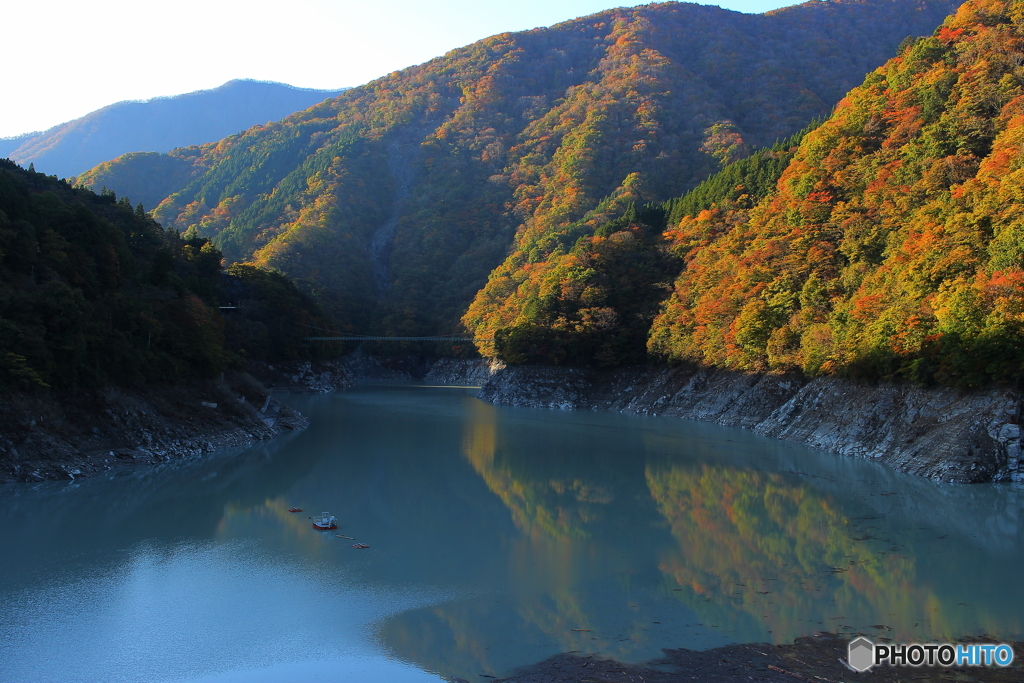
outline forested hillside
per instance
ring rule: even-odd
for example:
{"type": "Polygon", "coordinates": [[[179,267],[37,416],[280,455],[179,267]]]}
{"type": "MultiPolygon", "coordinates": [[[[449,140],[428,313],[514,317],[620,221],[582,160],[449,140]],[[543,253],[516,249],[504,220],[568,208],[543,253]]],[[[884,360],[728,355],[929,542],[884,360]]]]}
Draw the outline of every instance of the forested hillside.
{"type": "MultiPolygon", "coordinates": [[[[0,158],[8,157],[26,168],[31,162],[39,171],[69,178],[84,172],[100,163],[130,152],[166,152],[177,147],[212,142],[255,125],[279,119],[342,92],[296,88],[285,84],[247,80],[233,80],[217,88],[145,101],[119,102],[45,131],[0,141],[0,158]]],[[[104,176],[82,180],[97,191],[102,189],[104,176]]],[[[129,195],[142,201],[142,193],[129,195]]],[[[124,195],[128,190],[118,189],[124,195]]]]}
{"type": "Polygon", "coordinates": [[[138,205],[133,209],[125,199],[73,188],[55,177],[24,170],[8,160],[0,160],[0,388],[43,388],[70,389],[213,376],[228,367],[241,365],[246,358],[269,359],[311,358],[339,351],[300,340],[310,327],[330,325],[316,304],[282,276],[239,264],[223,274],[221,253],[205,238],[163,229],[138,205]],[[234,306],[223,317],[219,307],[234,306]]]}
{"type": "Polygon", "coordinates": [[[799,368],[812,375],[835,373],[870,378],[902,376],[917,382],[971,386],[999,380],[1019,379],[1024,373],[1024,57],[1024,1],[969,0],[933,35],[907,44],[898,56],[873,72],[839,104],[833,117],[805,137],[772,194],[751,208],[738,201],[725,201],[672,223],[663,235],[685,266],[652,329],[649,349],[660,358],[748,370],[799,368]]]}
{"type": "Polygon", "coordinates": [[[557,232],[541,232],[520,237],[512,254],[491,275],[486,286],[478,293],[462,321],[482,342],[477,344],[482,353],[513,363],[592,365],[603,367],[641,363],[647,359],[647,340],[650,326],[684,263],[664,232],[667,225],[676,225],[684,216],[725,204],[747,207],[771,193],[804,135],[818,123],[812,123],[806,130],[729,165],[683,196],[663,202],[638,206],[630,195],[609,197],[583,219],[557,232]]]}
{"type": "Polygon", "coordinates": [[[74,178],[70,178],[68,182],[100,192],[107,189],[150,207],[155,207],[166,197],[188,183],[193,178],[207,170],[203,164],[204,152],[217,143],[210,143],[206,145],[178,148],[168,153],[152,152],[131,152],[102,163],[74,178]]]}
{"type": "MultiPolygon", "coordinates": [[[[858,2],[812,2],[762,15],[747,15],[699,5],[668,3],[610,11],[543,29],[495,36],[363,86],[274,124],[257,127],[208,147],[174,151],[174,160],[136,156],[107,167],[110,188],[163,162],[172,170],[153,182],[157,195],[169,189],[172,174],[184,183],[156,208],[155,216],[166,225],[211,237],[229,259],[273,267],[303,282],[350,330],[416,334],[458,331],[465,309],[516,240],[513,269],[545,259],[632,202],[660,201],[680,194],[731,161],[802,129],[812,118],[823,115],[870,70],[892,55],[905,36],[930,34],[954,4],[937,0],[865,0],[858,2]]],[[[672,269],[659,250],[638,253],[636,268],[672,269]]],[[[617,238],[607,240],[608,259],[620,245],[617,238]]]]}

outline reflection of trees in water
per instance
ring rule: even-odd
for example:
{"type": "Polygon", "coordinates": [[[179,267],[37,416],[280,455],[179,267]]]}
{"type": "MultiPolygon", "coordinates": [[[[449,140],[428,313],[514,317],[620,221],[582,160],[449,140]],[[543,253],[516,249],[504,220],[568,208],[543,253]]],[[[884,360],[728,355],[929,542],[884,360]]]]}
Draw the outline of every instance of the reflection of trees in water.
{"type": "Polygon", "coordinates": [[[558,652],[573,650],[616,652],[603,626],[599,597],[615,601],[619,596],[606,592],[600,595],[589,586],[583,565],[585,554],[561,542],[530,535],[514,541],[508,555],[512,586],[507,594],[482,596],[408,611],[387,620],[378,631],[381,640],[402,657],[443,675],[473,679],[481,672],[496,676],[506,675],[526,661],[538,661],[558,652]],[[547,553],[545,543],[559,546],[547,553]],[[525,660],[522,656],[523,651],[531,653],[525,660]],[[587,632],[572,631],[579,628],[591,630],[587,632]]]}
{"type": "MultiPolygon", "coordinates": [[[[404,612],[387,620],[378,631],[379,639],[401,657],[445,676],[473,679],[480,673],[496,676],[508,676],[515,667],[566,651],[596,652],[623,661],[647,660],[658,655],[660,647],[685,644],[652,641],[651,623],[657,619],[648,600],[626,587],[634,569],[608,565],[614,561],[606,550],[593,551],[589,541],[545,537],[541,534],[528,534],[512,541],[507,554],[510,571],[509,590],[499,595],[486,595],[404,612]]],[[[649,564],[650,556],[632,559],[634,563],[649,564]]]]}
{"type": "MultiPolygon", "coordinates": [[[[336,531],[318,532],[312,529],[309,509],[299,513],[289,513],[288,508],[293,504],[279,496],[274,498],[268,498],[258,503],[240,504],[232,502],[225,503],[221,517],[217,525],[216,534],[223,539],[257,534],[265,538],[276,536],[275,542],[282,547],[289,547],[307,554],[313,554],[321,549],[325,540],[324,535],[329,539],[334,539],[336,531]]],[[[311,513],[319,517],[320,510],[311,513]]]]}
{"type": "MultiPolygon", "coordinates": [[[[594,435],[579,431],[568,436],[581,442],[574,455],[557,444],[542,443],[501,422],[500,412],[490,405],[475,403],[464,425],[462,451],[476,472],[503,503],[519,531],[503,542],[511,596],[500,601],[469,600],[420,611],[400,618],[407,637],[413,641],[417,628],[428,630],[418,643],[405,640],[396,649],[424,662],[446,662],[432,668],[468,678],[481,671],[495,675],[507,671],[494,653],[501,641],[546,643],[552,650],[595,650],[630,661],[644,648],[657,599],[637,600],[629,583],[636,577],[653,592],[660,590],[690,608],[700,622],[725,639],[785,641],[820,630],[856,631],[897,639],[939,638],[982,632],[1010,633],[1021,629],[1012,611],[979,594],[979,605],[968,609],[960,605],[977,593],[950,577],[971,576],[972,559],[948,556],[948,546],[933,546],[886,534],[898,533],[896,520],[880,520],[873,539],[855,518],[867,491],[805,477],[721,463],[724,446],[715,440],[685,443],[689,459],[654,459],[653,453],[678,452],[679,442],[651,446],[645,432],[638,448],[618,434],[606,443],[611,455],[605,465],[596,451],[591,459],[585,439],[594,435]],[[928,563],[940,557],[944,567],[936,572],[928,563]],[[648,453],[646,464],[636,453],[648,453]],[[872,629],[878,623],[893,630],[872,629]]],[[[853,486],[877,486],[859,481],[853,486]]]]}
{"type": "Polygon", "coordinates": [[[539,533],[555,538],[587,538],[591,532],[586,528],[602,516],[603,508],[615,500],[612,490],[589,477],[561,472],[545,472],[540,468],[531,472],[521,458],[515,463],[498,456],[498,433],[494,406],[479,401],[471,404],[463,440],[463,452],[478,474],[483,478],[489,489],[499,497],[510,512],[517,527],[526,533],[539,533]]]}
{"type": "MultiPolygon", "coordinates": [[[[511,539],[509,546],[509,573],[521,582],[532,583],[542,577],[546,585],[539,591],[548,595],[516,604],[524,628],[534,628],[551,635],[567,646],[572,628],[585,628],[590,621],[581,607],[577,588],[578,576],[574,557],[579,551],[570,540],[586,538],[589,534],[585,525],[599,515],[591,508],[610,503],[613,497],[594,483],[575,478],[528,477],[521,466],[515,473],[511,464],[497,456],[498,444],[497,410],[490,404],[478,401],[470,404],[463,441],[463,452],[475,470],[510,512],[516,527],[525,535],[511,539]]],[[[529,586],[521,587],[536,595],[529,586]]]]}
{"type": "Polygon", "coordinates": [[[945,638],[980,630],[1007,631],[1006,619],[976,613],[968,615],[956,604],[960,597],[944,596],[919,580],[917,555],[911,543],[902,541],[900,550],[889,550],[890,544],[861,536],[834,503],[806,484],[788,481],[783,475],[711,465],[665,465],[647,467],[647,480],[652,495],[679,545],[664,554],[658,566],[684,589],[673,593],[710,623],[732,630],[761,630],[764,638],[779,642],[819,630],[843,631],[844,626],[872,633],[871,624],[885,624],[893,630],[879,634],[903,640],[922,636],[945,638]]]}
{"type": "MultiPolygon", "coordinates": [[[[474,599],[408,612],[388,621],[381,631],[382,639],[398,652],[447,675],[474,677],[479,671],[502,676],[521,663],[506,643],[536,644],[536,661],[556,652],[572,650],[599,651],[612,656],[625,656],[647,640],[651,617],[646,607],[631,604],[622,586],[641,564],[650,576],[657,572],[649,556],[628,556],[612,548],[622,536],[608,531],[616,522],[616,506],[636,504],[626,490],[644,491],[640,464],[631,479],[619,477],[609,482],[592,473],[589,460],[553,447],[549,457],[530,449],[515,433],[503,432],[495,406],[480,401],[469,404],[461,448],[470,465],[508,510],[518,532],[505,539],[505,561],[509,576],[509,595],[499,599],[474,599]]],[[[653,505],[644,521],[652,521],[653,505]]]]}

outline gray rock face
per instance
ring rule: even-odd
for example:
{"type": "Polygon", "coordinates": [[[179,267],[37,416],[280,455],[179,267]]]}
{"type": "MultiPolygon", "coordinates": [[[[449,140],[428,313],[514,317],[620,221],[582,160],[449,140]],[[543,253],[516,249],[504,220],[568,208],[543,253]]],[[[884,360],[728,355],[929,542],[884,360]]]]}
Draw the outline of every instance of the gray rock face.
{"type": "Polygon", "coordinates": [[[251,362],[246,366],[246,370],[261,381],[265,386],[278,392],[301,393],[331,393],[352,385],[352,375],[348,368],[339,360],[328,360],[326,361],[290,361],[278,363],[272,365],[256,361],[251,362]]]}
{"type": "Polygon", "coordinates": [[[408,381],[422,378],[428,371],[432,361],[418,356],[373,356],[359,349],[339,359],[339,361],[353,379],[366,380],[408,381]]]}
{"type": "Polygon", "coordinates": [[[482,386],[497,370],[505,367],[503,363],[487,359],[461,359],[411,355],[401,356],[374,356],[358,350],[331,362],[348,377],[347,383],[339,384],[338,388],[349,386],[354,381],[423,381],[434,384],[482,386]]]}
{"type": "Polygon", "coordinates": [[[465,360],[461,359],[441,358],[436,361],[424,377],[424,381],[435,384],[481,386],[488,382],[495,373],[506,366],[499,361],[486,359],[465,360]]]}
{"type": "Polygon", "coordinates": [[[637,368],[600,371],[571,368],[519,367],[498,370],[482,389],[478,397],[498,405],[544,407],[566,409],[605,409],[642,414],[673,416],[753,429],[761,434],[794,441],[838,454],[876,459],[902,471],[948,482],[1024,481],[1021,463],[1020,394],[1004,387],[967,392],[944,388],[931,389],[899,384],[868,385],[834,378],[809,379],[797,374],[749,374],[702,368],[637,368]]]}

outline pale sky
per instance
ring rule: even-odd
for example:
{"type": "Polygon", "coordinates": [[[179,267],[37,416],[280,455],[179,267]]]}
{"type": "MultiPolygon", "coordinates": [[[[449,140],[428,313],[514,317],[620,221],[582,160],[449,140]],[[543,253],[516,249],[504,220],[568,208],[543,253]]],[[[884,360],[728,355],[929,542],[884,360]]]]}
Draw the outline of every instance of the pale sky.
{"type": "MultiPolygon", "coordinates": [[[[327,89],[358,85],[494,34],[545,26],[615,7],[647,4],[609,0],[403,0],[354,1],[350,0],[50,0],[43,2],[7,0],[0,15],[7,67],[0,71],[0,138],[42,130],[119,101],[173,95],[218,86],[234,78],[269,80],[304,87],[327,89]]],[[[773,0],[728,0],[720,6],[753,14],[796,3],[773,0]]]]}

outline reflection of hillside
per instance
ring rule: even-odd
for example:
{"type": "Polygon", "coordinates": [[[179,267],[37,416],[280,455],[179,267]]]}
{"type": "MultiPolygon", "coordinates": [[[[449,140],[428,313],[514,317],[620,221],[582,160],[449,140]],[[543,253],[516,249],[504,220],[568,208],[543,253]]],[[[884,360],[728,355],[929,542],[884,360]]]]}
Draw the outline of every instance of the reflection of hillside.
{"type": "Polygon", "coordinates": [[[529,533],[542,533],[555,538],[584,538],[588,536],[587,526],[602,514],[603,510],[614,498],[611,490],[585,477],[540,471],[528,471],[531,464],[520,454],[514,465],[500,457],[499,453],[495,406],[480,401],[471,404],[463,438],[463,453],[488,486],[505,504],[518,528],[529,533]]]}
{"type": "MultiPolygon", "coordinates": [[[[286,434],[269,443],[167,463],[161,466],[122,470],[103,478],[98,477],[70,484],[53,482],[40,487],[9,487],[5,492],[9,502],[0,515],[4,544],[34,546],[35,552],[31,557],[17,554],[7,558],[5,571],[18,582],[30,580],[36,568],[52,563],[65,569],[76,563],[78,575],[96,570],[92,562],[111,562],[111,554],[100,559],[96,553],[108,549],[125,550],[144,540],[172,543],[183,537],[206,539],[216,535],[223,524],[225,509],[259,505],[270,496],[278,496],[315,466],[319,455],[303,453],[289,457],[278,457],[285,447],[303,434],[286,434]],[[62,530],[59,544],[40,544],[32,540],[56,530],[62,530]]],[[[36,580],[46,581],[45,573],[36,580]]]]}
{"type": "Polygon", "coordinates": [[[245,505],[229,502],[225,504],[216,531],[218,538],[227,539],[251,536],[259,536],[266,539],[274,536],[274,543],[279,547],[289,547],[307,554],[311,554],[321,549],[326,541],[342,541],[336,535],[336,531],[318,532],[312,528],[308,510],[300,513],[288,513],[289,504],[282,496],[272,499],[268,498],[259,503],[245,505]]]}
{"type": "Polygon", "coordinates": [[[383,641],[402,657],[445,676],[476,680],[479,673],[507,677],[515,667],[566,651],[593,652],[624,661],[642,661],[657,657],[668,643],[659,641],[651,626],[665,617],[654,606],[665,603],[662,595],[652,588],[630,588],[630,579],[640,576],[645,587],[656,577],[650,554],[619,559],[613,542],[595,548],[591,541],[556,539],[537,534],[511,540],[507,549],[511,584],[507,592],[471,598],[405,612],[388,619],[378,632],[383,641]]]}
{"type": "MultiPolygon", "coordinates": [[[[579,605],[577,556],[580,550],[572,541],[589,536],[586,525],[600,515],[594,507],[608,505],[614,497],[600,486],[576,477],[529,476],[527,463],[520,461],[515,472],[511,464],[497,455],[499,438],[496,407],[478,400],[470,406],[464,430],[463,452],[475,470],[509,510],[516,526],[525,536],[511,540],[508,550],[509,569],[529,598],[516,602],[517,628],[522,638],[528,640],[542,633],[560,643],[564,649],[571,649],[572,628],[583,628],[589,621],[579,605]],[[540,577],[544,577],[544,586],[530,586],[540,577]]],[[[434,614],[451,628],[456,642],[464,641],[468,636],[460,634],[458,608],[439,608],[434,614]]],[[[481,662],[489,661],[480,652],[474,658],[481,662]]],[[[507,620],[512,616],[506,613],[501,619],[507,620]]]]}
{"type": "Polygon", "coordinates": [[[920,578],[919,557],[912,547],[889,550],[889,544],[861,536],[832,501],[804,483],[795,483],[778,474],[704,464],[699,466],[648,465],[646,481],[679,546],[663,554],[659,566],[685,590],[673,592],[709,622],[728,629],[760,629],[766,639],[783,641],[818,630],[871,630],[873,624],[885,624],[893,630],[883,635],[907,639],[926,633],[935,638],[985,630],[993,633],[1019,630],[1018,620],[965,613],[958,598],[943,595],[920,578]]]}
{"type": "MultiPolygon", "coordinates": [[[[481,673],[493,676],[504,676],[523,663],[542,660],[554,654],[567,651],[600,652],[604,655],[621,659],[637,659],[636,653],[629,647],[600,633],[599,627],[592,631],[572,632],[576,627],[549,596],[539,596],[526,604],[510,596],[484,601],[464,601],[410,611],[389,620],[380,631],[381,638],[403,658],[411,659],[424,668],[438,672],[443,676],[474,680],[481,673]]],[[[643,633],[640,623],[647,614],[635,618],[634,630],[643,633]]],[[[658,655],[657,649],[641,653],[641,659],[658,655]]],[[[600,599],[596,593],[587,598],[600,599]]]]}
{"type": "Polygon", "coordinates": [[[480,674],[507,675],[516,666],[570,650],[593,652],[628,660],[647,659],[660,655],[647,630],[660,617],[652,615],[651,602],[664,602],[656,590],[648,587],[661,579],[648,549],[666,541],[665,530],[652,505],[642,504],[646,494],[642,473],[642,460],[622,458],[616,450],[606,462],[585,444],[588,438],[603,439],[573,425],[558,425],[558,431],[517,429],[519,423],[503,423],[501,411],[479,400],[468,406],[463,429],[462,453],[491,492],[501,500],[514,522],[516,531],[501,539],[501,570],[507,572],[506,590],[499,595],[461,600],[395,615],[381,627],[380,636],[395,652],[443,675],[474,679],[480,674]],[[638,576],[645,588],[631,588],[638,576]],[[633,535],[626,540],[623,530],[629,526],[633,535]]]}

